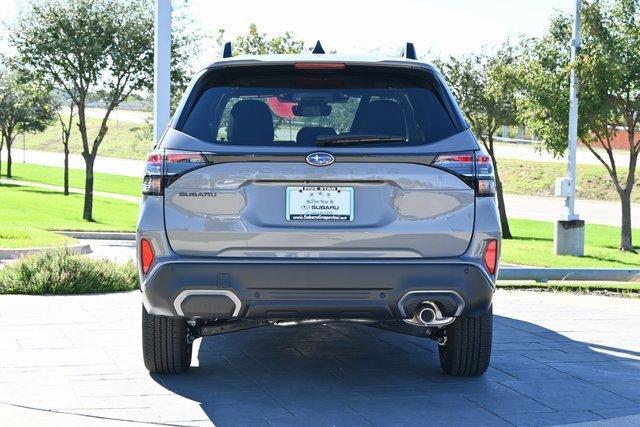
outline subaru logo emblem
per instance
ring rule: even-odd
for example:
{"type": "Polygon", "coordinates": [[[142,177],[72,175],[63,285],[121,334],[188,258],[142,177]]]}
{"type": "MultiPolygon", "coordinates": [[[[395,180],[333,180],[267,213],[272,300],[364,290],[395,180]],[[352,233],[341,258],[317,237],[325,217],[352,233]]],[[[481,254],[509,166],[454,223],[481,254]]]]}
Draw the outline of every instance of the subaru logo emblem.
{"type": "Polygon", "coordinates": [[[330,165],[335,161],[334,156],[328,153],[324,152],[318,152],[316,153],[309,154],[306,158],[307,163],[314,166],[326,166],[330,165]]]}

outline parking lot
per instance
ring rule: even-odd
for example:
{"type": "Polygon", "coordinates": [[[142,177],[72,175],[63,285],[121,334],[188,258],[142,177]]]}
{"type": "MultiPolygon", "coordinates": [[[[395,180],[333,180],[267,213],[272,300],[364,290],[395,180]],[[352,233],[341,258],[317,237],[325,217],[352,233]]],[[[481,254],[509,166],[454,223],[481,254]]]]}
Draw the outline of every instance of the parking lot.
{"type": "Polygon", "coordinates": [[[430,341],[357,325],[334,324],[291,328],[262,328],[206,339],[197,346],[190,372],[181,376],[150,376],[143,367],[140,348],[140,305],[138,293],[57,297],[0,296],[0,420],[36,420],[53,424],[56,419],[65,425],[109,424],[119,421],[173,425],[422,425],[544,425],[594,421],[640,423],[640,300],[634,299],[528,292],[498,291],[495,303],[496,322],[492,366],[481,378],[454,378],[443,376],[438,365],[436,345],[430,341]]]}

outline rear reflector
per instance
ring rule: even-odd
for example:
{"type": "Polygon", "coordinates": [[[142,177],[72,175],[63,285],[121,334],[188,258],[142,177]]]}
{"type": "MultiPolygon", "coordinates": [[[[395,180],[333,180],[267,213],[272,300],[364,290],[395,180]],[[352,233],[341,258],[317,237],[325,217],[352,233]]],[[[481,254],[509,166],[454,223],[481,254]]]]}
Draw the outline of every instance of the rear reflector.
{"type": "Polygon", "coordinates": [[[299,62],[294,64],[294,69],[304,69],[308,70],[315,69],[329,69],[333,70],[340,69],[345,69],[347,65],[343,63],[321,62],[299,62]]]}
{"type": "Polygon", "coordinates": [[[491,275],[495,274],[497,265],[497,240],[491,240],[486,244],[483,259],[486,267],[488,271],[491,275]]]}
{"type": "Polygon", "coordinates": [[[483,178],[479,178],[476,182],[477,190],[477,195],[480,197],[484,197],[491,196],[495,195],[496,188],[496,184],[494,179],[487,178],[487,179],[483,178]]]}
{"type": "Polygon", "coordinates": [[[154,261],[155,257],[153,249],[151,242],[147,239],[141,239],[140,244],[140,259],[142,271],[146,274],[150,269],[154,261]]]}

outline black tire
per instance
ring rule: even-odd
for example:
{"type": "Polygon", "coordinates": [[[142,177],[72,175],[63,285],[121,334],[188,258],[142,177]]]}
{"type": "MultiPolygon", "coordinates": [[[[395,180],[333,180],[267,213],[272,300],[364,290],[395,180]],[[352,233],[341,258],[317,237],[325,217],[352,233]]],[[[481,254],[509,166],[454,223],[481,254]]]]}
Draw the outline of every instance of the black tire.
{"type": "Polygon", "coordinates": [[[192,350],[192,345],[187,340],[187,322],[180,318],[150,315],[143,306],[142,311],[142,340],[144,364],[148,371],[152,373],[167,374],[181,373],[187,370],[190,366],[192,350]]]}
{"type": "Polygon", "coordinates": [[[454,376],[475,376],[482,375],[487,369],[490,362],[492,342],[493,320],[492,308],[485,314],[478,317],[460,317],[447,327],[446,334],[447,338],[446,345],[439,347],[439,357],[441,367],[446,374],[454,376]]]}

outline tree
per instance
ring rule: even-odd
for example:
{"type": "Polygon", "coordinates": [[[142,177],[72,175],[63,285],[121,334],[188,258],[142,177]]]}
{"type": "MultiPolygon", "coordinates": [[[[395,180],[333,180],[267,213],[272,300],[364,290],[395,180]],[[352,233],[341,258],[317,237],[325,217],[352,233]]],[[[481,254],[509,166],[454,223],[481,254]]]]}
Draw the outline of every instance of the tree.
{"type": "Polygon", "coordinates": [[[496,185],[497,200],[503,238],[512,238],[509,226],[504,199],[502,183],[499,176],[498,164],[494,149],[494,135],[501,125],[516,123],[516,93],[515,66],[516,56],[513,47],[505,43],[495,54],[481,53],[458,57],[451,57],[445,61],[435,61],[445,75],[474,133],[481,141],[485,149],[493,161],[496,185]]]}
{"type": "Polygon", "coordinates": [[[529,42],[530,52],[523,64],[525,96],[522,103],[529,122],[537,133],[544,138],[546,148],[555,153],[563,153],[567,146],[568,96],[568,72],[574,66],[580,80],[580,120],[579,137],[586,147],[605,167],[620,198],[622,214],[619,249],[625,251],[635,251],[632,240],[631,215],[631,195],[635,182],[635,175],[640,144],[640,135],[637,129],[640,122],[640,0],[596,0],[584,3],[581,27],[583,35],[582,48],[575,63],[570,62],[571,17],[559,15],[553,20],[549,31],[543,38],[529,42]],[[627,136],[629,158],[627,171],[623,170],[615,161],[613,139],[621,132],[625,132],[627,136]]]}
{"type": "MultiPolygon", "coordinates": [[[[77,110],[77,123],[82,143],[82,155],[85,161],[85,188],[83,214],[85,220],[93,221],[94,163],[100,146],[108,130],[108,121],[113,110],[132,93],[151,88],[153,83],[153,11],[151,3],[146,0],[78,0],[71,2],[61,0],[35,1],[21,14],[11,31],[10,42],[18,51],[20,63],[45,82],[61,90],[71,99],[77,110]],[[87,129],[86,102],[90,92],[98,92],[104,103],[104,112],[97,134],[90,136],[87,129]]],[[[180,65],[172,68],[172,74],[181,73],[186,64],[183,47],[190,44],[187,31],[172,39],[172,56],[174,64],[180,65]]]]}
{"type": "Polygon", "coordinates": [[[64,191],[64,195],[69,195],[69,142],[71,134],[73,121],[75,116],[75,104],[71,101],[61,97],[58,101],[57,115],[61,130],[61,142],[63,146],[64,160],[63,185],[64,191]],[[63,109],[63,105],[66,107],[63,109]]]}
{"type": "Polygon", "coordinates": [[[11,149],[17,135],[23,133],[42,131],[55,117],[55,106],[47,88],[34,81],[21,76],[18,71],[7,67],[0,69],[0,130],[1,136],[0,151],[5,142],[7,154],[7,177],[12,178],[12,158],[11,149]]]}
{"type": "MultiPolygon", "coordinates": [[[[304,49],[304,41],[297,40],[291,32],[287,31],[283,35],[270,38],[264,33],[259,32],[255,23],[251,23],[247,33],[237,36],[233,45],[234,55],[241,54],[255,55],[276,54],[294,54],[301,53],[304,49]]],[[[218,40],[221,40],[224,33],[221,29],[218,40]]]]}

